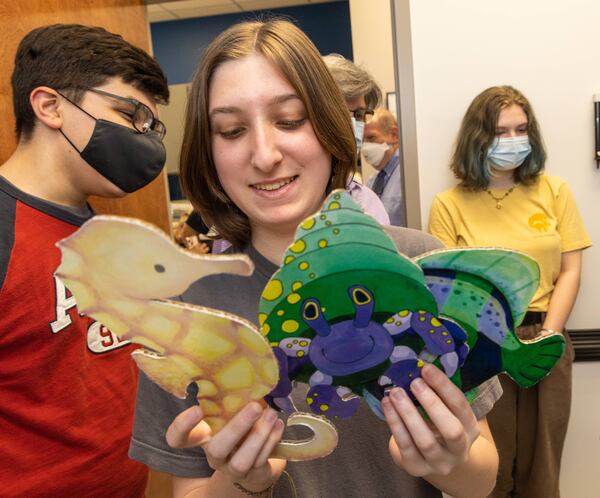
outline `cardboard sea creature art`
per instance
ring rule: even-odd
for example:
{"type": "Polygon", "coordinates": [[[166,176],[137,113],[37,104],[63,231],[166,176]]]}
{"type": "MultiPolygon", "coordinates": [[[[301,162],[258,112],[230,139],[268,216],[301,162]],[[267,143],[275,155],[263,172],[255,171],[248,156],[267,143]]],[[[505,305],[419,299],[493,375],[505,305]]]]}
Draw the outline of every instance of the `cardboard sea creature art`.
{"type": "MultiPolygon", "coordinates": [[[[204,420],[215,434],[242,408],[251,400],[262,400],[278,383],[278,364],[271,347],[252,322],[222,311],[187,304],[169,299],[181,294],[195,281],[211,274],[226,273],[237,275],[250,275],[255,267],[246,255],[198,255],[180,249],[165,234],[148,223],[115,216],[96,216],[83,225],[76,233],[57,243],[62,252],[62,261],[56,273],[76,298],[79,311],[99,321],[121,338],[144,346],[131,354],[141,370],[163,389],[180,398],[185,398],[190,383],[197,384],[198,402],[205,415],[204,420]]],[[[287,425],[306,425],[314,432],[314,437],[299,441],[282,441],[275,450],[274,456],[294,460],[313,459],[330,453],[337,446],[337,433],[332,424],[317,415],[299,413],[288,418],[287,425]]]]}
{"type": "Polygon", "coordinates": [[[313,412],[331,418],[348,418],[356,412],[362,396],[376,414],[382,417],[380,400],[394,386],[402,387],[412,396],[409,387],[426,362],[435,364],[472,400],[477,394],[477,385],[504,371],[523,387],[531,386],[544,377],[559,359],[564,349],[564,338],[557,333],[529,341],[520,341],[515,332],[539,283],[539,268],[533,259],[516,251],[494,248],[439,250],[411,260],[398,252],[394,243],[378,223],[364,213],[346,192],[338,191],[330,195],[320,212],[304,221],[297,230],[294,242],[285,253],[282,265],[266,286],[260,302],[259,317],[262,332],[273,346],[280,364],[280,382],[269,396],[270,404],[286,411],[291,411],[291,379],[309,384],[306,400],[313,412]]]}
{"type": "Polygon", "coordinates": [[[520,341],[515,332],[540,281],[538,266],[530,257],[514,251],[496,248],[439,250],[411,260],[399,253],[393,241],[374,219],[364,213],[346,192],[336,190],[327,197],[321,211],[301,223],[280,267],[265,286],[260,300],[257,321],[259,326],[225,311],[173,301],[197,280],[215,273],[250,275],[254,266],[246,255],[194,255],[181,249],[159,230],[142,221],[112,216],[96,216],[74,234],[58,244],[64,256],[56,274],[76,297],[79,310],[104,324],[119,337],[144,346],[132,354],[135,361],[148,377],[171,394],[184,398],[191,383],[196,383],[198,401],[213,432],[219,431],[249,400],[260,400],[291,414],[286,425],[307,425],[314,435],[306,440],[281,442],[272,455],[292,460],[306,460],[325,456],[337,446],[337,433],[331,420],[353,416],[362,398],[382,418],[381,400],[395,385],[407,389],[427,362],[439,367],[472,401],[480,383],[504,371],[523,387],[535,384],[549,372],[564,351],[564,338],[557,333],[529,341],[520,341]],[[290,396],[294,380],[305,383],[311,413],[297,413],[290,396]]]}

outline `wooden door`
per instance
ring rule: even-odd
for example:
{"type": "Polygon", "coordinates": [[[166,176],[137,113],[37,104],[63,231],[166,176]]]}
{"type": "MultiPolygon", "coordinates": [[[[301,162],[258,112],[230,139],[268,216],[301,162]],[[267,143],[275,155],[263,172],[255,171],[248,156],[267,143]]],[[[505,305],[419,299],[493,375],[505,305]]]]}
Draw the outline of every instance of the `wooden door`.
{"type": "MultiPolygon", "coordinates": [[[[4,120],[0,130],[0,163],[4,162],[12,153],[16,147],[15,122],[12,112],[12,96],[10,80],[14,64],[14,57],[18,43],[27,32],[36,27],[54,23],[75,23],[99,26],[118,34],[131,43],[149,52],[150,48],[149,31],[145,6],[143,0],[0,0],[0,106],[4,120]]],[[[112,199],[92,198],[91,203],[97,212],[137,217],[155,224],[170,234],[170,228],[166,176],[165,172],[146,187],[121,199],[112,199]]],[[[151,472],[147,494],[147,498],[167,498],[171,497],[170,480],[165,474],[151,472]]]]}

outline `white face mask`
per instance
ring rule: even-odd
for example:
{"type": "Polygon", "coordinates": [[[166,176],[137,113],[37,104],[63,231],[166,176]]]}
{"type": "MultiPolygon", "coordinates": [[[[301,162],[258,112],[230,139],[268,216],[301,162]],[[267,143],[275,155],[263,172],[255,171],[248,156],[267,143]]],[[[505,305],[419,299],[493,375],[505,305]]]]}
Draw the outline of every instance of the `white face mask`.
{"type": "Polygon", "coordinates": [[[364,127],[365,123],[361,121],[357,121],[354,117],[351,118],[355,137],[356,143],[357,151],[360,151],[362,144],[364,132],[364,127]]]}
{"type": "Polygon", "coordinates": [[[361,151],[365,160],[374,167],[378,167],[381,163],[384,157],[386,152],[391,148],[387,143],[365,142],[364,141],[361,151]]]}
{"type": "Polygon", "coordinates": [[[495,169],[507,171],[516,169],[522,164],[530,153],[532,149],[527,135],[522,136],[501,138],[496,138],[487,151],[487,158],[492,164],[495,169]]]}

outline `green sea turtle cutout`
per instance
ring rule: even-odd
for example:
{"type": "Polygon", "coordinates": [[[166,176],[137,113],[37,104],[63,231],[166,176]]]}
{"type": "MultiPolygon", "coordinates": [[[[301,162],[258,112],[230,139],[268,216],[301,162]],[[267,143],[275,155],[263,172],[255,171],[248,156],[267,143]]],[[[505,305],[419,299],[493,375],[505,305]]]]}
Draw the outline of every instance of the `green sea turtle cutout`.
{"type": "Polygon", "coordinates": [[[513,330],[521,321],[539,282],[539,268],[533,259],[521,253],[498,248],[440,250],[412,260],[399,253],[394,243],[377,222],[362,211],[346,192],[336,190],[326,200],[321,211],[304,221],[297,230],[294,242],[285,253],[281,267],[266,285],[260,301],[259,318],[262,334],[268,339],[279,362],[279,383],[267,398],[272,405],[289,412],[294,409],[289,397],[294,379],[308,383],[307,401],[313,412],[331,418],[352,416],[357,410],[360,396],[365,398],[375,413],[381,416],[380,402],[386,391],[395,386],[407,388],[426,362],[435,364],[472,399],[479,384],[504,371],[523,387],[531,386],[544,377],[559,359],[564,349],[564,338],[557,333],[529,341],[520,341],[513,330]]]}

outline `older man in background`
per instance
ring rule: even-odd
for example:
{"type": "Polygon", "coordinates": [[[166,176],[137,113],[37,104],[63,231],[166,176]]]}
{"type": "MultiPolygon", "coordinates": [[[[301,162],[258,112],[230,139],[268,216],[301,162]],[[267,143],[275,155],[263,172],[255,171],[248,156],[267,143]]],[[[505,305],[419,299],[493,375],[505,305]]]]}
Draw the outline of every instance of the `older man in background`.
{"type": "Polygon", "coordinates": [[[369,180],[368,185],[381,199],[390,219],[391,225],[405,226],[406,222],[404,205],[402,201],[402,179],[399,165],[400,159],[399,155],[397,122],[392,113],[384,109],[378,109],[370,120],[366,123],[362,149],[363,158],[378,171],[378,175],[373,175],[369,180]]]}

